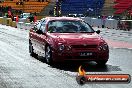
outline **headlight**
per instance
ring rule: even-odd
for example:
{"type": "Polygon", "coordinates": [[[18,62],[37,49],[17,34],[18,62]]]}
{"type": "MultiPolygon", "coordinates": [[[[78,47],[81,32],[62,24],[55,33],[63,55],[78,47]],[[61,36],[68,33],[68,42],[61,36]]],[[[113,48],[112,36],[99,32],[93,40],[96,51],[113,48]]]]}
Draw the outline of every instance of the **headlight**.
{"type": "Polygon", "coordinates": [[[99,45],[98,50],[102,50],[102,46],[99,45]]]}
{"type": "Polygon", "coordinates": [[[105,43],[101,43],[98,48],[98,50],[108,50],[108,45],[105,43]]]}
{"type": "Polygon", "coordinates": [[[59,49],[60,51],[64,50],[65,46],[63,45],[59,45],[59,49]]]}
{"type": "Polygon", "coordinates": [[[105,43],[102,47],[103,50],[107,50],[108,49],[108,45],[106,44],[105,43]]]}

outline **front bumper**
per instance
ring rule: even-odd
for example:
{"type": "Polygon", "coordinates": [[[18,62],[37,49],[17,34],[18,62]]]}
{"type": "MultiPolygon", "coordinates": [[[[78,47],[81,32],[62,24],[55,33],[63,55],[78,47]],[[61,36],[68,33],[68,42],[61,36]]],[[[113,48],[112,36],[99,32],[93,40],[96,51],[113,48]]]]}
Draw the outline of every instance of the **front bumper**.
{"type": "Polygon", "coordinates": [[[80,51],[73,51],[75,52],[71,51],[67,52],[62,52],[52,51],[52,55],[53,61],[58,62],[73,61],[98,61],[103,60],[107,61],[109,57],[109,50],[105,51],[100,51],[102,52],[98,51],[95,50],[96,51],[92,50],[94,51],[87,51],[89,50],[85,51],[84,50],[80,51]],[[80,56],[80,52],[89,52],[93,54],[89,56],[80,56]]]}

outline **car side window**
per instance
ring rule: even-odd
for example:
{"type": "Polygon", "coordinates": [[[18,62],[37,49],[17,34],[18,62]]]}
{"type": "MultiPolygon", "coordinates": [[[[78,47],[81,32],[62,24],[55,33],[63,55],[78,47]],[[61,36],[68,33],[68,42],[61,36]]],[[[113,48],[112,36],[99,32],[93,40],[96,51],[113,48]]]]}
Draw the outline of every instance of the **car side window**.
{"type": "Polygon", "coordinates": [[[38,22],[36,26],[39,31],[40,27],[40,21],[39,24],[38,22]]]}
{"type": "Polygon", "coordinates": [[[43,21],[42,19],[39,23],[38,21],[37,28],[39,30],[41,25],[43,21]]]}
{"type": "Polygon", "coordinates": [[[42,23],[41,22],[40,30],[43,32],[45,32],[46,21],[44,19],[42,23]]]}
{"type": "Polygon", "coordinates": [[[45,19],[41,19],[36,25],[37,29],[39,30],[42,23],[45,19]]]}

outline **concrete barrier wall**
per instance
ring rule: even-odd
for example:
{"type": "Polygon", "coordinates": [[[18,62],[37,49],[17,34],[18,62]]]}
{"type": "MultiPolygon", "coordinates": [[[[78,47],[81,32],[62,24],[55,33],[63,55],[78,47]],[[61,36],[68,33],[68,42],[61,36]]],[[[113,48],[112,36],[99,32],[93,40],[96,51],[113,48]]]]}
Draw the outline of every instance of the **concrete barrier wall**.
{"type": "Polygon", "coordinates": [[[12,21],[12,25],[10,26],[14,27],[17,27],[16,22],[17,21],[12,21]]]}
{"type": "Polygon", "coordinates": [[[34,23],[25,23],[24,25],[24,29],[29,30],[33,27],[34,27],[34,23]]]}
{"type": "MultiPolygon", "coordinates": [[[[98,27],[102,28],[102,26],[106,27],[107,28],[113,29],[117,29],[117,27],[118,21],[113,19],[104,19],[106,20],[101,19],[86,17],[84,18],[80,18],[82,19],[86,22],[90,24],[90,25],[94,27],[98,27]]],[[[17,22],[11,20],[11,18],[0,17],[0,24],[1,24],[9,26],[16,27],[22,29],[27,29],[27,30],[31,29],[34,25],[34,23],[30,23],[20,22],[15,23],[17,22]]]]}
{"type": "Polygon", "coordinates": [[[28,30],[30,30],[34,25],[34,23],[30,23],[18,22],[17,24],[17,28],[28,30]]]}
{"type": "Polygon", "coordinates": [[[2,23],[4,25],[6,25],[7,21],[6,23],[6,18],[3,18],[2,23]]]}
{"type": "Polygon", "coordinates": [[[118,21],[117,20],[109,19],[110,20],[106,20],[105,27],[112,29],[117,29],[117,28],[118,21]]]}
{"type": "Polygon", "coordinates": [[[12,19],[10,18],[6,18],[0,17],[0,24],[7,25],[7,26],[11,26],[12,24],[12,19]]]}
{"type": "Polygon", "coordinates": [[[16,27],[22,29],[26,29],[27,30],[31,29],[34,25],[34,23],[30,23],[20,22],[12,21],[12,19],[10,18],[0,17],[0,24],[9,26],[16,27]]]}
{"type": "Polygon", "coordinates": [[[92,23],[93,27],[102,27],[102,20],[100,19],[92,18],[91,21],[91,25],[92,23]]]}
{"type": "Polygon", "coordinates": [[[11,26],[12,24],[12,19],[10,18],[6,18],[6,24],[7,26],[11,26]]]}
{"type": "Polygon", "coordinates": [[[83,20],[91,25],[92,25],[91,22],[91,18],[89,17],[85,17],[87,18],[80,18],[83,20]]]}
{"type": "Polygon", "coordinates": [[[0,23],[1,25],[3,21],[3,17],[0,17],[0,23]]]}
{"type": "Polygon", "coordinates": [[[83,20],[88,23],[92,26],[94,27],[98,27],[102,28],[102,26],[103,26],[110,29],[117,29],[117,27],[118,21],[113,19],[106,19],[102,20],[104,19],[100,19],[87,17],[85,18],[80,18],[83,20]]]}
{"type": "Polygon", "coordinates": [[[17,28],[18,28],[22,29],[24,24],[24,22],[19,22],[17,23],[16,24],[17,28]]]}

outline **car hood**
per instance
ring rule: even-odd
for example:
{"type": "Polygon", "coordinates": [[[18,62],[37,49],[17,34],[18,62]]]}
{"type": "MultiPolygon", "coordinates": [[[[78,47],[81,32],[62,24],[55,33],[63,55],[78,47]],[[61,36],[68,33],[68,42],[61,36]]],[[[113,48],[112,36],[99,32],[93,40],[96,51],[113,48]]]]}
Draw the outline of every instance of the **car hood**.
{"type": "Polygon", "coordinates": [[[95,33],[52,33],[51,36],[52,37],[58,42],[70,44],[78,44],[76,45],[81,44],[99,44],[99,42],[103,40],[101,36],[95,33]]]}

